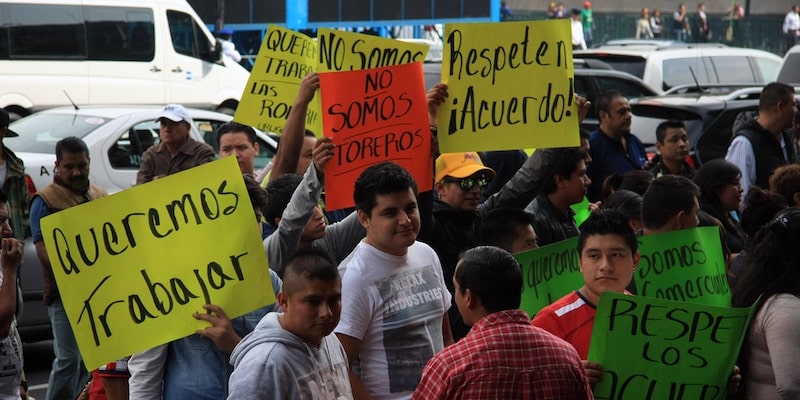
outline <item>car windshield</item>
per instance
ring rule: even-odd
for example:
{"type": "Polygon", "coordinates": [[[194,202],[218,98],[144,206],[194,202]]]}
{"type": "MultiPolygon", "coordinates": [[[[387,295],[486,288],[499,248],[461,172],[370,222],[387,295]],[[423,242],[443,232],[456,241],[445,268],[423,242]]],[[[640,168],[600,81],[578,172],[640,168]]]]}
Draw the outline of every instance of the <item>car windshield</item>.
{"type": "Polygon", "coordinates": [[[19,120],[11,124],[10,129],[19,134],[19,137],[10,137],[4,138],[4,144],[16,152],[24,152],[54,154],[56,142],[66,137],[73,136],[82,138],[110,120],[106,118],[93,116],[44,113],[39,113],[19,120]]]}

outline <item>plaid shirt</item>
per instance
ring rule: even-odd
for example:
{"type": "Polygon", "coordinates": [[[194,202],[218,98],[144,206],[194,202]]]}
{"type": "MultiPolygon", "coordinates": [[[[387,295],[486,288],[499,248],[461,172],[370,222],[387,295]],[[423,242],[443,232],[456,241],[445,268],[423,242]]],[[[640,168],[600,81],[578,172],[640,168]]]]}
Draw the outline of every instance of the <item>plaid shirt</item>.
{"type": "Polygon", "coordinates": [[[526,312],[519,310],[507,310],[487,315],[475,324],[465,338],[440,352],[427,363],[419,385],[413,395],[414,399],[593,399],[593,394],[587,382],[580,358],[571,345],[541,329],[532,326],[526,312]]]}

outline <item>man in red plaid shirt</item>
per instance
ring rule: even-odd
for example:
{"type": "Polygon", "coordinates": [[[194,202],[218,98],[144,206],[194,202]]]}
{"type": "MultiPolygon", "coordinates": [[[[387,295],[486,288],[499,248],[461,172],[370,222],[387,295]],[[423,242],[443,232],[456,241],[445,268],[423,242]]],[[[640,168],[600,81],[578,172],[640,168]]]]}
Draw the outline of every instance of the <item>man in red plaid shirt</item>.
{"type": "Polygon", "coordinates": [[[426,365],[419,385],[413,395],[413,399],[474,399],[483,398],[570,399],[594,399],[580,359],[574,348],[567,342],[531,324],[527,313],[519,309],[523,284],[520,266],[511,254],[497,247],[481,246],[466,251],[457,265],[454,276],[455,302],[466,324],[473,326],[466,337],[434,356],[426,365]]]}

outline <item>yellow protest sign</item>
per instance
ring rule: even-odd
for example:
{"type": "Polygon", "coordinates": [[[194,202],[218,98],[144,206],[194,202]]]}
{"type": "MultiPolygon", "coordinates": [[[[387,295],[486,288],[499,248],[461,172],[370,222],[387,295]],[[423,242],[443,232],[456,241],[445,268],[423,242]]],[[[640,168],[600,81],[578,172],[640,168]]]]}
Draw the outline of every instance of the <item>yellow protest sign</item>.
{"type": "Polygon", "coordinates": [[[319,28],[317,38],[319,56],[318,71],[322,72],[359,70],[391,66],[424,61],[430,46],[420,43],[411,43],[382,37],[325,28],[319,28]]]}
{"type": "Polygon", "coordinates": [[[450,152],[579,146],[579,139],[577,105],[573,98],[573,82],[574,70],[572,58],[570,22],[566,20],[550,20],[495,23],[462,23],[446,25],[443,54],[442,79],[448,86],[448,98],[438,111],[438,139],[441,152],[450,152]]]}
{"type": "MultiPolygon", "coordinates": [[[[317,40],[297,32],[275,25],[270,25],[261,46],[249,79],[234,117],[235,121],[267,131],[280,134],[299,90],[302,79],[310,72],[351,71],[424,61],[429,46],[421,43],[410,43],[376,36],[324,28],[318,30],[317,40]]],[[[306,127],[321,138],[323,132],[321,114],[320,95],[312,99],[306,114],[306,127]]]]}
{"type": "Polygon", "coordinates": [[[209,324],[194,319],[191,314],[196,311],[203,312],[202,305],[206,303],[220,304],[232,318],[274,302],[274,294],[254,212],[235,158],[228,157],[42,218],[42,233],[64,306],[86,366],[93,369],[105,363],[191,334],[209,324]]]}
{"type": "MultiPolygon", "coordinates": [[[[300,87],[303,77],[316,70],[317,56],[317,45],[313,39],[303,34],[275,25],[270,25],[261,44],[255,63],[233,119],[238,122],[252,126],[261,130],[280,133],[285,123],[300,87]]],[[[322,131],[320,114],[319,96],[315,96],[309,106],[306,116],[306,127],[319,135],[322,131]]]]}

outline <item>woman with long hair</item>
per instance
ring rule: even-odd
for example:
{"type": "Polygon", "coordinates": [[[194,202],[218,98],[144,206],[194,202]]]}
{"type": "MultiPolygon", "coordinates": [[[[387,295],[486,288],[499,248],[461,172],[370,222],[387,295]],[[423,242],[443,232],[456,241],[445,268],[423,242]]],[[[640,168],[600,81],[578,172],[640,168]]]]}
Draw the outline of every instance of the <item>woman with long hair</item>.
{"type": "Polygon", "coordinates": [[[743,370],[744,381],[740,391],[744,398],[764,400],[777,399],[800,399],[800,311],[800,229],[800,209],[792,207],[780,212],[772,221],[761,228],[754,240],[754,245],[745,265],[742,275],[733,291],[733,305],[737,307],[749,307],[760,299],[757,311],[750,324],[738,364],[743,370]]]}
{"type": "Polygon", "coordinates": [[[741,172],[737,166],[723,159],[715,159],[704,164],[697,170],[694,181],[701,190],[699,201],[700,209],[719,220],[725,228],[725,243],[734,257],[744,248],[745,236],[738,221],[730,214],[738,211],[743,190],[740,183],[741,172]]]}

